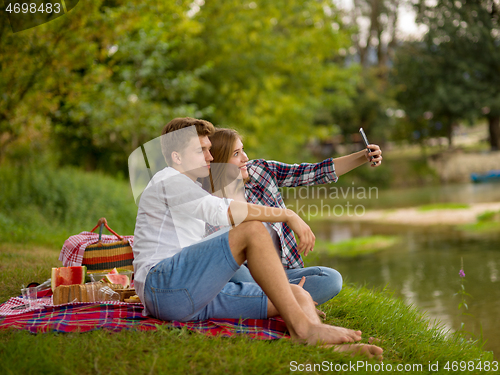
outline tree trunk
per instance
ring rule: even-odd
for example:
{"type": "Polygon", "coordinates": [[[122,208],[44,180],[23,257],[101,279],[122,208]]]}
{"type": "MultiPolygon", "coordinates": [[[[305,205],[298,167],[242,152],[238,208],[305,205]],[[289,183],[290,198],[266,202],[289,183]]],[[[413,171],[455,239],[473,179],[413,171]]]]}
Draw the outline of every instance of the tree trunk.
{"type": "Polygon", "coordinates": [[[493,117],[488,117],[489,127],[489,134],[490,146],[492,151],[496,151],[500,149],[500,116],[491,116],[493,117]]]}
{"type": "Polygon", "coordinates": [[[453,144],[453,130],[455,126],[455,122],[451,121],[446,125],[447,136],[448,142],[448,147],[451,148],[452,148],[453,144]]]}

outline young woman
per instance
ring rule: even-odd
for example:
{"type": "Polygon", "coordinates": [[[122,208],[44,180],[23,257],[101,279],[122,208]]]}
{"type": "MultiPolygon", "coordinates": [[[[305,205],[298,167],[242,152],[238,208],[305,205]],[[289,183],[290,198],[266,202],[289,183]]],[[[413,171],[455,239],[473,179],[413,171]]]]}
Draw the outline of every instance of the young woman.
{"type": "MultiPolygon", "coordinates": [[[[289,187],[304,186],[336,182],[338,174],[342,174],[370,160],[370,156],[374,157],[375,166],[380,165],[382,158],[379,146],[370,145],[371,152],[364,150],[350,155],[335,159],[330,158],[320,163],[306,163],[292,165],[260,159],[250,161],[244,151],[241,136],[233,129],[217,128],[215,134],[209,137],[212,144],[211,153],[214,159],[212,165],[219,163],[220,168],[212,168],[212,191],[217,194],[239,200],[245,200],[250,203],[282,208],[287,208],[279,191],[280,187],[289,187]],[[235,177],[241,173],[241,180],[235,177]]],[[[264,223],[274,242],[276,250],[284,267],[290,283],[297,284],[305,277],[303,288],[309,292],[316,303],[321,304],[336,296],[342,288],[342,278],[339,272],[331,268],[325,267],[305,267],[299,253],[294,235],[286,223],[264,223]]],[[[237,282],[255,282],[246,266],[242,266],[230,281],[237,282]]]]}

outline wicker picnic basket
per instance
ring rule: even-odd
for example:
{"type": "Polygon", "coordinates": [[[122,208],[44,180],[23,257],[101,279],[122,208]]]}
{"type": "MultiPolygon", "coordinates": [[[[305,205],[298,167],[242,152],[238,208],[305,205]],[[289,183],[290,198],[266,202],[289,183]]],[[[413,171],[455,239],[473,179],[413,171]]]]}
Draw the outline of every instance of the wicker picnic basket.
{"type": "Polygon", "coordinates": [[[105,218],[99,219],[98,223],[91,232],[94,232],[99,226],[99,239],[97,243],[86,246],[83,257],[82,265],[86,266],[88,271],[96,271],[94,272],[109,270],[115,268],[119,268],[133,271],[133,251],[128,241],[119,235],[109,227],[105,218]],[[111,233],[117,237],[118,241],[111,243],[102,243],[101,239],[103,227],[106,227],[111,233]]]}

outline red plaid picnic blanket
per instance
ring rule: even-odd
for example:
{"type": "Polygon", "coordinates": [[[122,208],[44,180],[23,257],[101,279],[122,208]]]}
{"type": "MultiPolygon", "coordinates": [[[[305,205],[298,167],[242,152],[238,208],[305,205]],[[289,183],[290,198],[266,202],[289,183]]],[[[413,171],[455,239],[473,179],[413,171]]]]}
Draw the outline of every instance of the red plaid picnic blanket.
{"type": "Polygon", "coordinates": [[[0,329],[18,329],[27,330],[33,333],[52,332],[86,332],[99,329],[104,329],[116,332],[125,329],[137,329],[143,331],[149,331],[156,330],[159,325],[175,328],[185,327],[190,330],[202,333],[209,336],[219,335],[229,337],[238,334],[245,334],[254,339],[270,340],[289,337],[284,321],[278,318],[262,320],[254,319],[212,319],[203,321],[189,322],[184,323],[173,321],[168,322],[149,317],[142,316],[143,305],[118,302],[94,303],[74,303],[52,306],[50,297],[40,302],[45,306],[37,309],[11,310],[12,308],[24,304],[22,298],[14,297],[0,306],[0,329]]]}
{"type": "MultiPolygon", "coordinates": [[[[77,235],[69,237],[65,242],[62,248],[59,258],[65,267],[72,266],[81,266],[83,259],[84,252],[87,246],[97,243],[99,239],[99,234],[85,231],[77,235]]],[[[116,236],[112,235],[102,235],[101,240],[103,244],[117,242],[116,236]]],[[[131,247],[133,247],[133,243],[134,235],[129,236],[121,236],[128,241],[131,247]]]]}

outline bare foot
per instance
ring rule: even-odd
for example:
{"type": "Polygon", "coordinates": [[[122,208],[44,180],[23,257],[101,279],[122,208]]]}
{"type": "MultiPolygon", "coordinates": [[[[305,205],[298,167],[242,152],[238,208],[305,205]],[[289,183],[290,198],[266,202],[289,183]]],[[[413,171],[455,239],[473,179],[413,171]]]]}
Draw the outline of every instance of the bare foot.
{"type": "Polygon", "coordinates": [[[353,357],[357,355],[361,355],[366,357],[370,359],[373,358],[379,361],[383,361],[383,349],[379,347],[374,345],[362,344],[347,344],[343,345],[336,345],[332,346],[334,351],[339,352],[350,353],[353,357]]]}
{"type": "MultiPolygon", "coordinates": [[[[319,310],[316,306],[316,312],[319,317],[323,319],[326,319],[326,313],[321,310],[319,310]]],[[[318,303],[314,301],[315,307],[316,305],[317,307],[318,303]]],[[[305,277],[302,278],[305,279],[305,277]]]]}
{"type": "Polygon", "coordinates": [[[316,307],[316,312],[319,317],[323,319],[326,319],[326,313],[322,311],[317,308],[316,307]]]}
{"type": "Polygon", "coordinates": [[[289,330],[293,339],[297,341],[305,343],[309,345],[339,344],[360,341],[362,332],[340,327],[333,326],[325,324],[314,324],[309,327],[307,331],[301,334],[289,330]]]}

